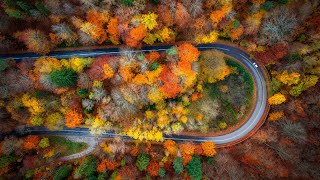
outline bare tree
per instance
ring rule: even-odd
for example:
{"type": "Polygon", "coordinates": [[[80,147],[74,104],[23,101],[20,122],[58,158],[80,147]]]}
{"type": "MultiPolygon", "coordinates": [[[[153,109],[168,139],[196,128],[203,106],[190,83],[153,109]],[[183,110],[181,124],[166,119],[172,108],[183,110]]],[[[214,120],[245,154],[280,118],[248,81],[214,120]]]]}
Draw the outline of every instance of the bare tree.
{"type": "Polygon", "coordinates": [[[271,44],[275,43],[288,41],[290,38],[290,36],[297,26],[298,24],[295,13],[291,12],[285,7],[279,7],[270,12],[263,21],[260,33],[260,36],[258,40],[259,43],[264,45],[265,44],[271,44]]]}
{"type": "Polygon", "coordinates": [[[279,122],[282,129],[282,133],[283,135],[288,137],[296,142],[300,143],[304,143],[306,140],[306,136],[307,134],[305,129],[301,123],[294,123],[288,120],[287,120],[279,122]]]}
{"type": "Polygon", "coordinates": [[[203,0],[183,0],[183,3],[185,7],[187,7],[188,10],[191,17],[194,18],[198,17],[199,15],[203,13],[203,0]]]}

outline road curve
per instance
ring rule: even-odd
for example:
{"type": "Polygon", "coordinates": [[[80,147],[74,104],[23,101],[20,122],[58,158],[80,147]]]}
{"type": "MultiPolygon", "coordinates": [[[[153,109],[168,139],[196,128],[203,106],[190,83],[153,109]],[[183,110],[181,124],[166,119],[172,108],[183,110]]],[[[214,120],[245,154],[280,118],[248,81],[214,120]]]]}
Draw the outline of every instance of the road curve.
{"type": "MultiPolygon", "coordinates": [[[[237,129],[227,134],[215,136],[197,136],[175,135],[165,135],[163,139],[169,139],[177,141],[191,141],[195,142],[212,141],[219,147],[229,146],[240,142],[244,140],[254,133],[263,123],[265,120],[265,112],[267,112],[269,107],[267,103],[268,92],[267,83],[263,71],[248,54],[238,48],[223,44],[214,43],[212,44],[203,44],[195,46],[200,50],[217,49],[238,60],[247,67],[247,68],[252,75],[256,86],[256,94],[257,96],[255,105],[251,115],[245,123],[237,129]]],[[[109,48],[107,49],[79,50],[71,51],[58,51],[52,52],[47,56],[55,57],[59,59],[77,57],[96,57],[102,55],[119,55],[120,48],[109,48]]],[[[84,128],[68,129],[69,128],[57,131],[51,131],[47,130],[43,127],[27,127],[25,130],[31,134],[37,135],[42,134],[48,134],[82,136],[92,136],[88,129],[84,128]]],[[[18,61],[36,59],[40,57],[40,55],[33,53],[24,53],[20,54],[0,54],[0,58],[5,59],[14,59],[18,61]]],[[[148,46],[144,47],[140,50],[133,50],[128,52],[133,52],[164,51],[171,47],[171,46],[148,46]]],[[[101,137],[110,138],[118,136],[113,130],[104,134],[98,135],[101,137]]],[[[132,139],[127,136],[123,136],[123,138],[132,139]]]]}

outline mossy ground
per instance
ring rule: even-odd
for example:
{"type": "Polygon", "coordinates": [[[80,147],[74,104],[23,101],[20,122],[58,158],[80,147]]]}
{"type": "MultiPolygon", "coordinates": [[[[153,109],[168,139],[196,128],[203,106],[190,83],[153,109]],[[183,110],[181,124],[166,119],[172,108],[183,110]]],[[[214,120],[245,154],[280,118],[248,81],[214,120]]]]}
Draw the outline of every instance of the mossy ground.
{"type": "Polygon", "coordinates": [[[74,142],[64,138],[65,137],[57,136],[48,136],[48,137],[50,144],[51,147],[54,147],[54,149],[56,152],[60,152],[60,155],[63,156],[71,155],[77,153],[81,152],[82,151],[87,148],[88,145],[86,143],[78,142],[74,142]]]}
{"type": "Polygon", "coordinates": [[[238,62],[234,60],[226,58],[226,64],[233,68],[237,68],[237,73],[231,74],[223,80],[216,83],[209,84],[205,84],[204,87],[205,96],[208,96],[213,99],[218,101],[219,105],[219,114],[215,120],[209,120],[209,128],[212,133],[212,131],[216,132],[222,130],[219,127],[219,123],[226,123],[227,127],[231,127],[237,124],[246,113],[249,113],[254,99],[254,81],[250,73],[238,62]],[[223,93],[223,87],[228,88],[223,93]]]}

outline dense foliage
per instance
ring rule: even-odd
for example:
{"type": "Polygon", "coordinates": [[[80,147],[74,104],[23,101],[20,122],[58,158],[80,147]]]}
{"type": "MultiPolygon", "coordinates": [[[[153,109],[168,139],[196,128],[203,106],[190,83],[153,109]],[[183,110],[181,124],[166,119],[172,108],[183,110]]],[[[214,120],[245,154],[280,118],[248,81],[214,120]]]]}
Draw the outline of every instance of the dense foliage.
{"type": "Polygon", "coordinates": [[[70,69],[65,69],[61,70],[57,70],[50,73],[49,78],[54,84],[60,87],[68,87],[76,85],[77,77],[77,76],[76,72],[70,69]]]}
{"type": "Polygon", "coordinates": [[[142,153],[144,154],[140,154],[137,159],[136,164],[136,165],[140,171],[146,170],[146,169],[148,166],[150,162],[150,158],[149,155],[142,153]]]}
{"type": "Polygon", "coordinates": [[[70,165],[62,165],[62,166],[58,168],[53,176],[53,179],[56,180],[62,180],[67,178],[70,174],[72,170],[72,166],[70,165]]]}
{"type": "Polygon", "coordinates": [[[202,178],[202,172],[201,161],[199,157],[195,155],[194,155],[190,161],[188,163],[186,167],[186,170],[189,176],[193,179],[197,180],[201,180],[202,178]]]}

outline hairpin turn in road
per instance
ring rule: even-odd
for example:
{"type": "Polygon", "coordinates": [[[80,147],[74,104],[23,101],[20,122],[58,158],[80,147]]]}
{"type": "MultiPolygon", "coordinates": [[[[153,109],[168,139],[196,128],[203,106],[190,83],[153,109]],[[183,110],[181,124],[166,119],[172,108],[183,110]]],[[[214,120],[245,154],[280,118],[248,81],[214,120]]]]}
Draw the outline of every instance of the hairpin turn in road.
{"type": "MultiPolygon", "coordinates": [[[[216,43],[212,44],[206,44],[195,46],[200,50],[217,49],[234,58],[241,62],[250,72],[255,82],[256,90],[256,99],[251,116],[247,119],[245,123],[235,130],[227,134],[215,136],[197,136],[175,135],[165,135],[163,139],[169,139],[177,141],[191,141],[195,142],[212,141],[219,147],[234,145],[244,140],[254,133],[264,122],[266,114],[269,110],[269,106],[267,102],[268,95],[267,82],[267,78],[264,74],[263,67],[260,67],[255,61],[251,59],[249,55],[243,51],[235,47],[224,44],[219,44],[216,43]]],[[[59,59],[77,57],[96,57],[102,55],[116,55],[120,54],[120,48],[108,48],[106,49],[80,50],[68,51],[56,51],[52,52],[47,56],[55,57],[59,59]]],[[[31,134],[38,135],[42,134],[80,136],[92,136],[87,128],[80,128],[70,129],[66,128],[62,130],[54,131],[47,130],[43,127],[25,127],[25,131],[31,134]]],[[[18,61],[36,59],[40,57],[38,54],[32,53],[24,53],[20,54],[0,54],[0,58],[5,59],[14,59],[18,61]]],[[[130,52],[165,51],[172,46],[148,46],[139,50],[128,51],[130,52]]],[[[99,135],[99,137],[108,138],[119,136],[113,131],[112,131],[99,135]]],[[[127,136],[123,136],[123,138],[132,139],[127,136]]]]}

